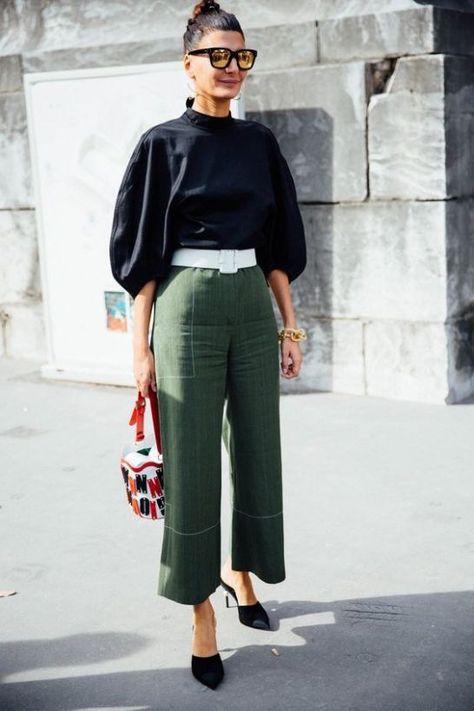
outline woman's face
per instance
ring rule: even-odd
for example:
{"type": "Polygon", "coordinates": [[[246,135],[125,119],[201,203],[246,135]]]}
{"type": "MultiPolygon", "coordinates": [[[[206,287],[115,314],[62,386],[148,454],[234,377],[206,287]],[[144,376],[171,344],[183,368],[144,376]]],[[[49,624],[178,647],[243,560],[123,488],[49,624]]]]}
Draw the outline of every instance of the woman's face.
{"type": "MultiPolygon", "coordinates": [[[[185,55],[184,64],[186,73],[195,83],[196,93],[215,100],[230,100],[239,94],[245,80],[248,71],[239,69],[236,57],[233,57],[228,67],[224,69],[214,68],[211,64],[207,54],[193,56],[185,55]]],[[[207,47],[225,47],[235,51],[246,48],[244,40],[240,32],[219,30],[205,35],[194,49],[199,49],[207,47]]]]}

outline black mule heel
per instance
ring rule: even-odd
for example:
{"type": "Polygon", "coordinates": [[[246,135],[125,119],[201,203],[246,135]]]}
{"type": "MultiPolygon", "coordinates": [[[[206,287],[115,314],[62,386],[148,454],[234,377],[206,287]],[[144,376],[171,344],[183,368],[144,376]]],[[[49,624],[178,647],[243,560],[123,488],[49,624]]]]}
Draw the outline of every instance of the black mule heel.
{"type": "Polygon", "coordinates": [[[220,585],[224,588],[226,601],[226,607],[229,608],[229,593],[231,594],[237,603],[239,619],[242,624],[256,629],[271,630],[270,623],[267,613],[259,601],[251,605],[239,605],[237,596],[234,588],[226,583],[220,577],[220,585]]]}
{"type": "MultiPolygon", "coordinates": [[[[220,654],[217,653],[213,656],[203,657],[192,654],[191,659],[191,670],[194,677],[200,682],[210,688],[215,689],[222,680],[224,676],[224,669],[222,660],[220,654]]],[[[192,625],[192,629],[194,629],[194,625],[192,625]]]]}

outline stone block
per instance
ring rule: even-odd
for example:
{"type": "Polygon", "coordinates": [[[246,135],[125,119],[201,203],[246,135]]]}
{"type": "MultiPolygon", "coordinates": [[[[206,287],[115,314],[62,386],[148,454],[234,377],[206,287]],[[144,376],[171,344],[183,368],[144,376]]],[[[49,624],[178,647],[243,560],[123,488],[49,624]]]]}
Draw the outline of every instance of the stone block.
{"type": "Polygon", "coordinates": [[[126,42],[114,44],[103,44],[87,47],[75,47],[46,51],[42,50],[25,52],[23,56],[24,72],[39,72],[128,65],[135,65],[182,60],[183,52],[183,44],[181,38],[174,36],[169,38],[162,38],[158,41],[126,42]]]}
{"type": "Polygon", "coordinates": [[[467,55],[474,55],[474,43],[472,39],[474,32],[474,16],[431,7],[419,7],[415,9],[393,12],[380,12],[353,17],[335,18],[319,22],[320,62],[352,61],[363,58],[377,58],[436,53],[467,55]]]}
{"type": "Polygon", "coordinates": [[[22,70],[21,59],[20,55],[12,55],[0,57],[0,93],[22,91],[23,89],[22,70]]]}
{"type": "Polygon", "coordinates": [[[443,202],[443,206],[445,213],[446,266],[447,280],[446,288],[447,322],[454,323],[471,318],[474,314],[474,197],[443,202]]]}
{"type": "Polygon", "coordinates": [[[17,303],[39,298],[40,294],[39,264],[38,260],[35,218],[34,210],[0,210],[0,303],[17,303]]]}
{"type": "MultiPolygon", "coordinates": [[[[358,320],[322,319],[300,319],[299,322],[307,331],[308,338],[301,348],[304,359],[301,381],[297,386],[300,391],[328,391],[361,395],[365,394],[363,344],[363,324],[358,320]]],[[[290,392],[296,387],[291,381],[287,384],[282,383],[281,392],[290,392]]]]}
{"type": "MultiPolygon", "coordinates": [[[[13,0],[8,0],[0,16],[0,54],[12,54],[27,51],[46,51],[70,48],[84,48],[104,45],[104,38],[107,44],[118,44],[126,42],[158,42],[164,38],[182,37],[186,30],[187,21],[191,14],[193,3],[171,3],[166,0],[135,0],[132,10],[129,0],[117,0],[111,4],[100,0],[89,0],[85,3],[74,0],[56,0],[46,3],[35,2],[23,3],[20,8],[13,0]]],[[[258,4],[250,0],[235,0],[230,8],[224,4],[224,8],[236,14],[245,33],[249,28],[303,23],[315,19],[315,0],[301,0],[296,4],[289,4],[284,0],[275,0],[258,4]]]]}
{"type": "MultiPolygon", "coordinates": [[[[474,195],[474,58],[466,57],[444,56],[444,77],[445,95],[444,99],[445,115],[445,147],[446,187],[445,194],[447,198],[470,195],[474,195]]],[[[474,45],[474,30],[473,32],[473,47],[474,45]]]]}
{"type": "Polygon", "coordinates": [[[438,53],[469,56],[474,56],[474,43],[473,39],[474,31],[474,7],[471,7],[469,14],[462,10],[463,3],[459,3],[455,11],[451,11],[437,7],[433,7],[434,48],[434,52],[438,53]]]}
{"type": "Polygon", "coordinates": [[[246,46],[257,49],[259,53],[252,73],[254,74],[261,70],[285,69],[289,67],[314,65],[318,62],[317,49],[317,28],[314,21],[298,24],[296,39],[295,37],[296,28],[289,31],[287,24],[279,26],[268,26],[252,28],[245,32],[246,40],[246,46]]]}
{"type": "Polygon", "coordinates": [[[443,202],[393,202],[368,202],[361,204],[307,207],[307,213],[312,212],[312,227],[307,232],[311,247],[311,280],[306,281],[306,271],[302,277],[307,285],[306,302],[312,305],[315,316],[330,318],[393,319],[404,321],[430,321],[443,322],[447,317],[446,286],[445,207],[443,202]]]}
{"type": "Polygon", "coordinates": [[[397,12],[379,12],[367,15],[326,20],[319,24],[320,54],[320,62],[350,61],[355,59],[368,58],[380,59],[384,57],[397,56],[408,54],[424,54],[433,51],[434,44],[433,33],[433,12],[431,8],[421,8],[397,12]]]}
{"type": "MultiPolygon", "coordinates": [[[[170,37],[164,37],[157,41],[124,42],[84,47],[75,47],[52,50],[26,51],[23,56],[24,72],[53,71],[97,67],[117,66],[175,61],[181,61],[183,56],[183,37],[174,35],[170,37]]],[[[289,25],[253,28],[245,32],[246,46],[256,48],[260,51],[254,71],[299,66],[314,65],[317,61],[317,33],[315,21],[298,24],[298,41],[295,42],[293,34],[287,30],[289,25]]]]}
{"type": "Polygon", "coordinates": [[[446,328],[444,324],[389,320],[369,321],[365,327],[366,395],[377,396],[422,402],[443,403],[448,395],[447,369],[448,365],[446,328]]]}
{"type": "Polygon", "coordinates": [[[474,0],[414,0],[417,4],[422,5],[430,5],[441,8],[453,10],[466,13],[474,13],[474,0]]]}
{"type": "Polygon", "coordinates": [[[164,0],[153,2],[146,0],[135,0],[132,9],[129,0],[117,0],[112,3],[107,3],[102,0],[89,0],[85,3],[74,0],[56,0],[46,3],[42,2],[18,3],[9,0],[0,15],[0,54],[10,54],[26,51],[45,51],[69,48],[84,48],[103,45],[106,38],[107,45],[133,41],[158,41],[162,38],[184,35],[187,21],[193,6],[185,3],[171,3],[164,0]]]}
{"type": "Polygon", "coordinates": [[[341,65],[321,66],[264,72],[250,75],[246,81],[245,94],[246,116],[269,126],[277,137],[294,177],[299,200],[310,202],[336,202],[346,200],[359,201],[364,200],[367,194],[365,64],[360,62],[341,65]]]}
{"type": "MultiPolygon", "coordinates": [[[[23,52],[47,52],[55,50],[86,49],[108,45],[118,45],[132,41],[137,43],[158,42],[179,37],[180,44],[193,6],[186,3],[171,3],[164,0],[135,0],[132,12],[129,0],[117,0],[112,3],[106,3],[101,0],[90,0],[86,3],[79,3],[74,0],[56,0],[46,3],[32,2],[19,5],[12,0],[5,0],[0,17],[0,55],[17,54],[23,52]]],[[[343,18],[409,9],[431,9],[411,0],[300,0],[297,4],[279,0],[270,2],[256,3],[252,0],[234,0],[231,11],[235,13],[245,33],[253,28],[280,26],[290,26],[315,20],[323,21],[333,18],[343,18]]],[[[448,6],[449,0],[433,4],[448,6]]],[[[76,67],[81,61],[81,57],[76,54],[76,67]]],[[[472,0],[465,0],[463,5],[472,4],[472,0]]]]}
{"type": "Polygon", "coordinates": [[[468,317],[445,323],[434,323],[390,321],[373,321],[366,323],[364,347],[366,363],[367,395],[423,402],[452,404],[460,402],[474,395],[474,313],[468,317]]]}
{"type": "Polygon", "coordinates": [[[220,4],[224,9],[236,15],[245,33],[247,28],[258,27],[266,27],[276,25],[290,25],[303,23],[317,18],[315,0],[300,0],[294,3],[289,3],[285,0],[273,0],[270,2],[256,2],[253,0],[234,0],[230,2],[227,0],[227,5],[224,1],[220,4]]]}
{"type": "Polygon", "coordinates": [[[474,314],[471,309],[470,315],[451,322],[446,325],[447,351],[448,368],[447,373],[449,389],[446,400],[447,404],[458,403],[468,398],[472,398],[474,391],[474,314]]]}
{"type": "Polygon", "coordinates": [[[256,2],[253,0],[235,0],[227,4],[222,3],[223,8],[235,14],[239,20],[245,33],[247,28],[256,27],[266,27],[276,25],[290,25],[297,24],[317,19],[317,0],[300,0],[297,2],[289,3],[285,0],[273,0],[270,2],[256,2]]]}
{"type": "Polygon", "coordinates": [[[47,356],[46,341],[46,335],[42,302],[33,302],[28,304],[8,304],[1,307],[5,321],[4,326],[4,336],[6,345],[5,355],[14,358],[22,358],[34,360],[46,360],[47,356]]]}
{"type": "Polygon", "coordinates": [[[403,58],[398,60],[395,71],[387,85],[385,93],[372,96],[369,103],[368,116],[369,187],[371,198],[380,199],[394,198],[413,199],[443,198],[446,194],[444,109],[444,61],[441,55],[425,57],[403,58]]]}
{"type": "Polygon", "coordinates": [[[31,207],[33,203],[32,196],[30,154],[28,140],[25,99],[23,93],[0,93],[0,163],[2,167],[0,174],[0,209],[31,207]]]}
{"type": "Polygon", "coordinates": [[[474,194],[474,59],[469,57],[449,57],[440,55],[398,59],[395,71],[387,85],[385,93],[372,96],[369,103],[368,116],[369,183],[370,197],[377,199],[442,199],[474,194]]]}
{"type": "Polygon", "coordinates": [[[474,394],[474,240],[471,233],[474,220],[474,197],[454,201],[418,202],[395,201],[333,206],[304,206],[303,211],[308,247],[308,265],[297,285],[295,303],[299,322],[309,329],[316,329],[306,347],[304,387],[439,403],[457,402],[474,394]],[[347,358],[338,357],[337,376],[331,384],[331,358],[335,357],[330,348],[332,330],[339,327],[337,353],[347,352],[347,358]],[[354,338],[360,328],[362,345],[356,348],[354,338]],[[361,358],[364,364],[363,375],[358,376],[361,358]]]}
{"type": "MultiPolygon", "coordinates": [[[[306,239],[307,257],[307,264],[303,273],[292,285],[292,297],[295,308],[298,312],[304,314],[309,318],[318,316],[317,304],[320,304],[323,297],[321,287],[323,280],[320,273],[321,265],[320,259],[321,241],[321,225],[318,219],[322,214],[330,215],[331,211],[329,205],[326,210],[322,207],[318,212],[314,205],[303,205],[299,207],[302,215],[306,239]]],[[[326,234],[331,232],[327,229],[326,234]]]]}
{"type": "Polygon", "coordinates": [[[391,12],[407,9],[412,9],[417,7],[416,3],[412,0],[315,0],[314,12],[315,16],[318,20],[325,20],[331,18],[338,18],[358,16],[376,13],[391,12]]]}

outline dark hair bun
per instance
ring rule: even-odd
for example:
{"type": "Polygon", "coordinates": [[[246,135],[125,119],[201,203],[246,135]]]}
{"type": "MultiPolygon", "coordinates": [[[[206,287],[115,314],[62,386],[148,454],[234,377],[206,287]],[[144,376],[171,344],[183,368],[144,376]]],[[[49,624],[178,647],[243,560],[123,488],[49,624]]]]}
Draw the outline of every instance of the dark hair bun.
{"type": "Polygon", "coordinates": [[[195,18],[202,14],[209,12],[213,10],[217,12],[221,9],[218,3],[211,0],[203,0],[195,6],[193,10],[192,17],[195,18]]]}

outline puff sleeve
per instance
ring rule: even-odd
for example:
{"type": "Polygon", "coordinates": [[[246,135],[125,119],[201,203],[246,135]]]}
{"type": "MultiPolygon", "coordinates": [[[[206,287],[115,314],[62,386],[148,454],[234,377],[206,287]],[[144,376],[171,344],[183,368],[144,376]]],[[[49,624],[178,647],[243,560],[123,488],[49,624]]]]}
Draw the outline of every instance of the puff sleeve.
{"type": "Polygon", "coordinates": [[[114,210],[109,246],[109,255],[112,274],[115,280],[134,298],[148,281],[159,278],[166,273],[163,232],[163,200],[160,192],[164,187],[156,154],[151,143],[148,139],[150,131],[146,131],[140,138],[130,158],[119,187],[114,210]]]}
{"type": "Polygon", "coordinates": [[[307,254],[305,232],[302,217],[298,204],[295,184],[287,162],[281,151],[279,144],[273,132],[269,130],[271,171],[275,203],[275,209],[267,229],[267,241],[265,245],[257,249],[257,259],[266,275],[273,269],[280,269],[286,272],[290,283],[296,279],[305,269],[307,261],[307,254]]]}

